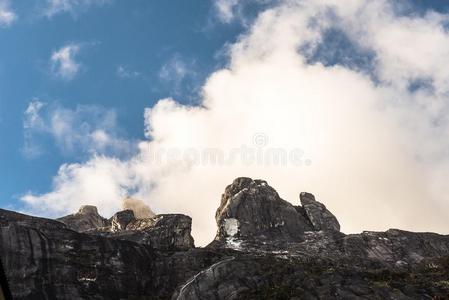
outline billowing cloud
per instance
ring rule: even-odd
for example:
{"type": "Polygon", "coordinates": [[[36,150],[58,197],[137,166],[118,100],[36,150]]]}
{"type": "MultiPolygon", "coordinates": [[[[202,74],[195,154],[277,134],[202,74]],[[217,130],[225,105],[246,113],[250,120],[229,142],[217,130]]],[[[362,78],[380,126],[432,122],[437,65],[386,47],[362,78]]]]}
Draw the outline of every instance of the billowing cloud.
{"type": "Polygon", "coordinates": [[[131,183],[131,174],[128,173],[128,168],[126,164],[116,159],[99,156],[94,156],[90,161],[84,164],[65,164],[60,167],[58,174],[54,181],[54,191],[43,196],[36,196],[29,193],[22,198],[27,204],[34,208],[36,212],[56,215],[68,211],[76,211],[79,207],[81,203],[90,203],[98,206],[103,214],[110,214],[122,209],[122,201],[127,195],[126,187],[129,187],[131,183]],[[50,211],[45,212],[46,208],[51,208],[50,211]]]}
{"type": "Polygon", "coordinates": [[[90,7],[95,5],[100,6],[98,5],[103,5],[111,1],[109,0],[46,0],[46,4],[43,8],[43,14],[49,18],[60,13],[69,13],[75,15],[81,11],[85,10],[90,7]]]}
{"type": "Polygon", "coordinates": [[[142,199],[156,212],[181,212],[192,216],[195,241],[201,245],[211,240],[215,232],[214,214],[225,186],[240,175],[266,179],[287,200],[297,204],[299,191],[311,191],[338,216],[344,232],[355,232],[363,229],[382,230],[392,227],[414,230],[428,230],[448,233],[449,205],[447,200],[449,171],[449,131],[448,96],[449,34],[446,29],[449,16],[430,11],[422,14],[409,14],[397,2],[383,0],[367,1],[301,1],[285,0],[261,13],[245,35],[230,47],[228,67],[212,73],[203,87],[201,106],[185,106],[172,99],[163,99],[145,112],[146,133],[150,141],[139,142],[140,154],[128,160],[119,160],[96,155],[85,163],[62,166],[54,181],[53,191],[42,195],[28,195],[23,198],[31,209],[62,214],[75,211],[80,204],[95,203],[103,214],[110,214],[121,205],[123,197],[130,196],[142,199]],[[337,35],[340,47],[333,47],[337,35]]]}
{"type": "Polygon", "coordinates": [[[16,14],[10,7],[10,1],[8,0],[0,0],[0,27],[6,27],[10,25],[17,19],[17,15],[16,14]]]}
{"type": "Polygon", "coordinates": [[[24,119],[23,123],[24,131],[24,146],[23,151],[26,157],[33,158],[45,153],[45,146],[42,142],[42,138],[49,137],[54,142],[64,155],[72,155],[107,154],[122,155],[132,153],[135,149],[131,142],[120,137],[120,130],[117,123],[116,111],[98,106],[90,105],[79,105],[74,109],[65,108],[56,104],[47,105],[38,99],[35,99],[29,103],[28,107],[24,113],[24,119]]]}
{"type": "Polygon", "coordinates": [[[80,70],[81,64],[77,62],[75,58],[78,53],[80,49],[80,45],[72,43],[64,46],[57,50],[52,53],[50,60],[51,71],[53,75],[59,78],[66,80],[73,80],[80,70]]]}

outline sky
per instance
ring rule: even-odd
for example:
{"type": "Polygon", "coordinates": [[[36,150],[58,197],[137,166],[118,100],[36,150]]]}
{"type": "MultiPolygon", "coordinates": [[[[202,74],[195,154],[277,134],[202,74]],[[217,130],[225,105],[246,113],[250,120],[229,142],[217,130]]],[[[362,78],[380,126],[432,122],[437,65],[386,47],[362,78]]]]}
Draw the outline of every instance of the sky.
{"type": "Polygon", "coordinates": [[[193,234],[197,245],[203,245],[212,240],[216,230],[214,215],[224,188],[239,176],[265,179],[285,199],[297,205],[301,191],[313,192],[337,217],[346,233],[393,228],[449,233],[449,184],[449,16],[446,1],[425,1],[349,0],[344,2],[335,0],[236,0],[182,1],[57,0],[35,1],[0,0],[0,207],[46,217],[58,217],[75,211],[83,204],[95,204],[107,218],[122,208],[125,197],[141,198],[155,213],[183,213],[193,217],[193,234]]]}
{"type": "Polygon", "coordinates": [[[85,153],[60,148],[54,138],[45,134],[35,136],[31,145],[27,146],[24,129],[24,113],[32,101],[36,100],[45,104],[47,108],[75,110],[80,106],[93,106],[101,110],[114,112],[122,139],[144,139],[143,110],[165,96],[176,96],[185,103],[198,102],[196,95],[207,74],[225,62],[220,57],[220,50],[226,42],[232,42],[241,29],[239,23],[228,26],[213,22],[214,6],[201,0],[195,6],[187,5],[185,1],[175,1],[170,5],[165,1],[94,1],[36,1],[30,6],[28,1],[1,1],[0,3],[1,12],[8,11],[15,16],[10,22],[0,21],[0,112],[0,132],[3,142],[0,148],[1,176],[0,203],[2,207],[20,206],[17,201],[23,193],[29,190],[38,193],[47,191],[51,185],[52,178],[61,164],[86,160],[85,153]],[[62,49],[72,49],[69,53],[75,67],[62,69],[57,65],[53,67],[52,57],[62,49]],[[50,9],[58,3],[67,3],[69,9],[50,9]],[[178,67],[181,74],[171,75],[178,67]],[[41,153],[29,153],[33,148],[41,153]]]}

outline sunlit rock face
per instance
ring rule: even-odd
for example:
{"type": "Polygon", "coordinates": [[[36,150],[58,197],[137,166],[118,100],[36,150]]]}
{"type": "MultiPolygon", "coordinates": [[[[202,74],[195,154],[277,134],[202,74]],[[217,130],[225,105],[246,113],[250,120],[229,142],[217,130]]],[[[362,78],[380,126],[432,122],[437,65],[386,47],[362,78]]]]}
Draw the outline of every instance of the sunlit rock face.
{"type": "Polygon", "coordinates": [[[79,211],[76,213],[62,217],[57,220],[62,222],[68,226],[68,228],[72,229],[79,232],[84,232],[92,230],[106,226],[109,224],[108,220],[99,215],[97,207],[90,205],[85,205],[80,207],[79,211]]]}
{"type": "Polygon", "coordinates": [[[415,233],[392,229],[385,232],[366,232],[347,235],[339,231],[339,224],[335,216],[310,193],[300,193],[301,205],[295,206],[281,199],[275,190],[264,181],[247,178],[238,178],[225,189],[216,216],[218,229],[216,238],[206,248],[195,248],[190,234],[192,221],[190,217],[179,214],[167,214],[137,219],[133,210],[122,210],[109,219],[101,217],[94,206],[83,206],[77,213],[55,220],[33,217],[0,209],[0,254],[14,299],[261,299],[444,299],[449,293],[449,236],[432,233],[415,233]]]}

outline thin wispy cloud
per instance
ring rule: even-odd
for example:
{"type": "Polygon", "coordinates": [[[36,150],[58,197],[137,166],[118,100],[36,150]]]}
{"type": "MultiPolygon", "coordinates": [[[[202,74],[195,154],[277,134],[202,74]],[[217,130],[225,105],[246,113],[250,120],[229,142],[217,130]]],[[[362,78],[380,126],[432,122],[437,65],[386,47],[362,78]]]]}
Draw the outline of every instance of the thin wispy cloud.
{"type": "Polygon", "coordinates": [[[36,98],[31,101],[28,106],[24,113],[24,129],[40,129],[44,127],[44,123],[40,115],[40,113],[41,109],[46,105],[38,99],[36,98]]]}
{"type": "Polygon", "coordinates": [[[162,80],[167,81],[179,82],[184,79],[187,75],[193,71],[191,67],[193,63],[189,63],[182,59],[179,55],[174,55],[169,61],[162,65],[159,72],[159,76],[162,80]]]}
{"type": "Polygon", "coordinates": [[[269,8],[267,6],[273,6],[277,3],[287,2],[284,0],[254,0],[250,1],[240,0],[214,0],[213,3],[215,12],[213,21],[217,20],[221,23],[228,24],[238,22],[245,27],[249,27],[256,16],[251,12],[269,8]]]}
{"type": "Polygon", "coordinates": [[[217,0],[214,2],[216,11],[219,18],[222,22],[229,23],[234,20],[235,16],[235,11],[240,1],[241,0],[217,0]]]}
{"type": "Polygon", "coordinates": [[[185,82],[189,80],[195,80],[197,75],[196,68],[196,62],[193,60],[186,59],[181,56],[176,54],[160,67],[159,76],[160,81],[170,87],[171,92],[176,95],[181,92],[181,85],[185,82]]]}
{"type": "Polygon", "coordinates": [[[46,145],[41,141],[49,137],[64,156],[79,156],[95,154],[125,155],[131,153],[135,149],[131,142],[121,137],[116,114],[114,110],[92,105],[79,105],[73,109],[66,108],[55,104],[47,104],[37,99],[33,99],[29,104],[24,113],[23,130],[24,128],[24,143],[23,152],[27,158],[34,158],[45,153],[46,145]]]}
{"type": "Polygon", "coordinates": [[[79,72],[81,67],[80,63],[76,61],[76,57],[80,50],[80,45],[72,43],[68,44],[53,52],[50,59],[50,66],[52,74],[56,77],[65,80],[70,80],[74,79],[79,72]]]}
{"type": "Polygon", "coordinates": [[[40,110],[46,105],[38,99],[33,99],[29,104],[27,108],[24,113],[23,123],[24,137],[24,145],[22,149],[22,152],[27,158],[32,159],[37,157],[41,155],[44,151],[40,144],[36,143],[34,140],[33,132],[37,132],[45,130],[45,125],[43,120],[40,115],[40,110]]]}
{"type": "Polygon", "coordinates": [[[109,0],[46,0],[45,4],[42,8],[43,14],[49,18],[61,13],[69,13],[74,16],[75,16],[79,13],[84,11],[93,6],[100,6],[112,2],[109,0]]]}
{"type": "Polygon", "coordinates": [[[123,78],[134,78],[138,77],[142,75],[141,72],[139,72],[135,70],[133,70],[123,65],[119,65],[116,70],[116,73],[118,77],[123,78]]]}
{"type": "Polygon", "coordinates": [[[15,12],[11,9],[10,2],[9,0],[0,0],[0,27],[6,27],[11,25],[18,18],[15,12]]]}

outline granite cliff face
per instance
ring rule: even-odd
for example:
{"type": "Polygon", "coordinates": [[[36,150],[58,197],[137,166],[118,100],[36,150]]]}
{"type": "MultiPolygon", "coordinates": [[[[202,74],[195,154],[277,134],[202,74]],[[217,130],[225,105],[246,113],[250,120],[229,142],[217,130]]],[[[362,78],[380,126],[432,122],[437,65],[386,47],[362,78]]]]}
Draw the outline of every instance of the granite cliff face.
{"type": "Polygon", "coordinates": [[[226,238],[249,239],[253,239],[257,241],[279,239],[283,239],[293,241],[302,241],[305,231],[313,229],[308,219],[297,211],[294,206],[279,197],[278,193],[263,180],[253,180],[249,178],[237,178],[232,184],[225,188],[225,192],[222,196],[221,204],[216,213],[216,218],[218,229],[216,240],[221,240],[226,238]]]}
{"type": "Polygon", "coordinates": [[[195,248],[190,234],[191,218],[183,215],[160,215],[137,218],[131,209],[119,212],[109,219],[102,218],[93,206],[82,207],[78,213],[54,220],[33,217],[0,209],[0,254],[13,296],[18,299],[361,299],[445,299],[449,294],[449,236],[427,233],[415,233],[392,229],[385,232],[369,232],[347,235],[339,231],[340,226],[334,215],[310,193],[300,193],[301,206],[295,206],[284,200],[265,181],[246,178],[238,178],[226,188],[216,213],[217,236],[206,248],[195,248]]]}
{"type": "Polygon", "coordinates": [[[191,227],[192,221],[190,217],[179,214],[171,214],[153,215],[152,217],[140,218],[136,218],[133,210],[129,209],[117,212],[109,219],[105,219],[98,214],[96,207],[90,206],[83,206],[77,213],[56,219],[65,224],[69,228],[75,231],[84,233],[95,236],[107,237],[113,239],[127,240],[142,244],[148,245],[155,249],[174,250],[186,250],[194,247],[194,241],[191,235],[191,227]]]}

